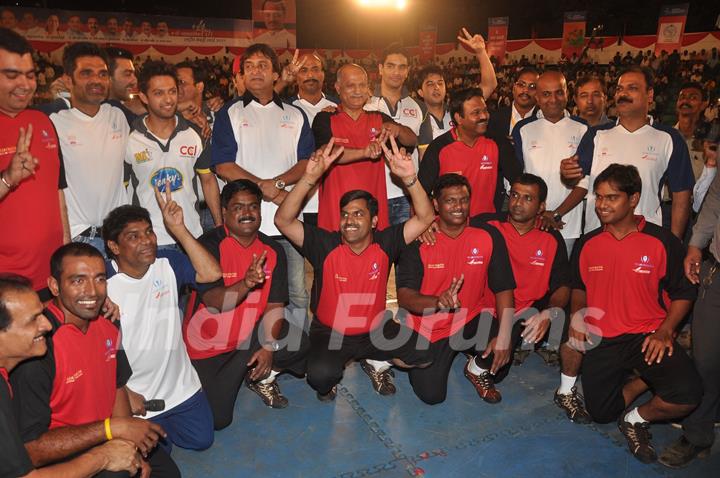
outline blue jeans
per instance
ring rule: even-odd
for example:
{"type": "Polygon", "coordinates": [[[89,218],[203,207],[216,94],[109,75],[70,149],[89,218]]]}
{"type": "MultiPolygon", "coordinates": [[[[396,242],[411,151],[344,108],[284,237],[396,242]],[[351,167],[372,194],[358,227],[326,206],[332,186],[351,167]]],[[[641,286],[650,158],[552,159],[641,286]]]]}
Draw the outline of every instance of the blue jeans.
{"type": "Polygon", "coordinates": [[[405,222],[410,219],[410,204],[408,196],[401,196],[399,197],[388,199],[388,206],[389,222],[391,226],[405,222]]]}
{"type": "Polygon", "coordinates": [[[170,454],[173,444],[185,449],[198,450],[205,450],[213,444],[214,439],[213,416],[207,398],[204,391],[200,390],[184,402],[150,419],[154,423],[161,425],[167,434],[167,438],[160,440],[159,444],[170,454]]]}
{"type": "Polygon", "coordinates": [[[71,240],[74,242],[89,244],[99,250],[102,254],[105,260],[109,259],[105,251],[104,240],[99,236],[84,236],[78,235],[71,240]]]}
{"type": "Polygon", "coordinates": [[[286,254],[288,270],[288,282],[289,304],[286,308],[286,319],[299,328],[304,329],[307,316],[307,312],[309,297],[305,285],[305,261],[303,257],[287,239],[281,238],[276,240],[283,248],[286,254]]]}

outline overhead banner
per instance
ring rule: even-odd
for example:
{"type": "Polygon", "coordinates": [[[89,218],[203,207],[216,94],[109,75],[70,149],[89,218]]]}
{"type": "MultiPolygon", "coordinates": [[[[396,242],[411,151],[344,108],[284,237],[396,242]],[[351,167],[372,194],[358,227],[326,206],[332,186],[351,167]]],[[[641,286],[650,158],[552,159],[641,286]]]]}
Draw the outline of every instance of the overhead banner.
{"type": "Polygon", "coordinates": [[[584,46],[585,38],[587,12],[583,11],[579,12],[564,12],[564,18],[563,31],[561,51],[564,56],[568,58],[572,58],[573,54],[578,55],[582,52],[584,46]]]}
{"type": "Polygon", "coordinates": [[[432,25],[428,25],[421,28],[419,32],[419,56],[421,61],[430,61],[434,58],[437,39],[437,27],[432,25]]]}
{"type": "Polygon", "coordinates": [[[680,50],[682,46],[682,41],[688,12],[689,8],[689,4],[663,6],[661,9],[658,25],[657,37],[655,47],[655,53],[658,54],[663,50],[670,53],[674,50],[680,50]]]}
{"type": "Polygon", "coordinates": [[[294,49],[297,47],[296,38],[296,4],[295,0],[253,0],[252,5],[253,31],[253,43],[264,43],[276,49],[294,49]]]}
{"type": "Polygon", "coordinates": [[[2,26],[16,31],[32,42],[42,42],[63,43],[81,41],[90,41],[106,44],[134,46],[147,45],[155,46],[210,47],[247,47],[252,40],[252,24],[251,20],[162,16],[121,13],[41,9],[18,7],[5,7],[1,11],[2,26]]]}
{"type": "Polygon", "coordinates": [[[490,17],[488,20],[488,35],[486,49],[489,56],[495,57],[501,65],[504,61],[507,45],[509,22],[509,17],[490,17]]]}

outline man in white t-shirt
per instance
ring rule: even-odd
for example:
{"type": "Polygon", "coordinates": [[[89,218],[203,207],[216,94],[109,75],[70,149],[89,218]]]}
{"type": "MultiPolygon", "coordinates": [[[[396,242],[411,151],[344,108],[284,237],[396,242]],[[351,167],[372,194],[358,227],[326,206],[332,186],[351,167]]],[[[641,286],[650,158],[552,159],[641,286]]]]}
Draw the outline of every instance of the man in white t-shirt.
{"type": "Polygon", "coordinates": [[[191,286],[202,291],[210,284],[221,278],[221,270],[217,261],[192,235],[185,226],[182,208],[172,198],[167,188],[165,193],[155,192],[166,228],[177,240],[187,254],[171,250],[157,252],[157,241],[149,213],[141,207],[128,205],[113,210],[103,221],[103,236],[108,253],[112,261],[109,266],[108,297],[121,308],[122,344],[133,372],[127,387],[133,413],[143,415],[162,426],[167,433],[166,448],[174,444],[183,448],[206,449],[213,443],[213,415],[198,376],[190,361],[182,335],[182,322],[178,299],[180,287],[191,286]],[[146,411],[144,401],[153,399],[164,400],[164,411],[146,411]]]}
{"type": "MultiPolygon", "coordinates": [[[[385,50],[378,66],[381,82],[374,95],[368,101],[364,109],[368,111],[378,111],[389,116],[396,122],[411,129],[416,136],[419,134],[423,118],[423,111],[418,102],[410,96],[405,84],[409,71],[408,53],[398,44],[391,44],[385,50]]],[[[401,181],[392,175],[386,164],[386,187],[390,225],[399,224],[410,219],[410,202],[401,181]]],[[[416,170],[418,170],[418,151],[414,149],[412,156],[416,170]]],[[[429,144],[433,138],[421,140],[418,144],[429,144]]],[[[416,144],[405,144],[407,148],[416,144]]]]}
{"type": "Polygon", "coordinates": [[[107,55],[103,49],[90,42],[79,42],[66,47],[63,56],[63,66],[71,81],[71,109],[62,100],[52,104],[46,110],[57,131],[64,163],[67,186],[65,192],[71,236],[74,241],[86,242],[104,252],[100,229],[103,219],[111,210],[128,202],[124,181],[124,160],[129,132],[129,126],[122,110],[105,102],[110,84],[107,55]]]}
{"type": "Polygon", "coordinates": [[[253,40],[257,43],[264,43],[274,48],[283,48],[292,49],[296,48],[296,35],[285,28],[285,21],[287,10],[284,0],[264,0],[262,4],[262,13],[267,31],[258,36],[253,40]]]}
{"type": "Polygon", "coordinates": [[[135,120],[128,144],[125,161],[131,165],[135,195],[132,201],[149,210],[159,247],[176,247],[176,241],[164,227],[161,212],[154,195],[155,187],[164,192],[167,182],[174,199],[183,209],[186,226],[194,237],[199,237],[203,232],[198,211],[199,207],[194,181],[197,176],[207,202],[217,226],[221,223],[218,184],[210,168],[210,155],[198,128],[177,114],[178,93],[176,68],[162,61],[150,61],[144,65],[139,77],[140,99],[147,106],[148,114],[135,120]]]}

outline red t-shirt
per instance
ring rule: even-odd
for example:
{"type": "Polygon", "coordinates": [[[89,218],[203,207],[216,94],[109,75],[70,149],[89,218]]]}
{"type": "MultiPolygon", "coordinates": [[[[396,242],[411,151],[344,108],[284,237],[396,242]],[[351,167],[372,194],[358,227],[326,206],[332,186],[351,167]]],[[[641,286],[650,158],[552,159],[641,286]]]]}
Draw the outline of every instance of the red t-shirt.
{"type": "Polygon", "coordinates": [[[266,279],[264,283],[253,289],[237,307],[233,310],[217,314],[210,313],[204,304],[200,304],[196,312],[184,322],[183,333],[189,357],[194,360],[212,357],[235,349],[250,337],[258,321],[262,318],[268,303],[285,304],[288,300],[287,263],[284,251],[277,242],[260,232],[256,238],[248,247],[243,247],[237,240],[230,236],[225,225],[205,233],[199,240],[219,261],[223,274],[222,282],[218,281],[217,285],[230,286],[244,279],[245,274],[253,259],[253,253],[259,258],[263,252],[267,253],[264,268],[266,279]]]}
{"type": "Polygon", "coordinates": [[[438,296],[448,289],[453,279],[464,275],[464,282],[457,296],[462,308],[458,311],[443,311],[421,315],[407,314],[408,326],[433,342],[443,339],[455,334],[480,313],[487,301],[484,296],[515,288],[515,284],[506,246],[500,234],[495,230],[482,225],[478,227],[466,227],[458,237],[452,238],[439,231],[436,234],[436,245],[413,243],[402,252],[396,268],[396,284],[398,289],[405,287],[418,291],[423,295],[438,296]]]}
{"type": "MultiPolygon", "coordinates": [[[[347,164],[336,164],[326,173],[320,185],[319,195],[318,226],[329,231],[338,230],[340,222],[340,199],[344,193],[353,190],[364,190],[373,195],[378,201],[378,230],[389,226],[384,159],[380,158],[363,160],[347,164]]],[[[317,146],[326,145],[331,138],[335,136],[335,145],[353,149],[363,149],[382,132],[382,124],[392,119],[378,112],[362,112],[357,120],[353,120],[339,105],[335,113],[319,112],[312,123],[317,146]]]]}
{"type": "MultiPolygon", "coordinates": [[[[486,223],[494,227],[502,234],[508,249],[513,272],[518,286],[514,291],[515,313],[520,313],[553,292],[561,286],[570,286],[570,272],[564,240],[556,231],[543,231],[537,228],[521,235],[507,219],[507,214],[489,214],[471,218],[470,225],[477,225],[486,223]]],[[[494,295],[488,295],[489,302],[488,307],[495,308],[494,295]]]]}
{"type": "Polygon", "coordinates": [[[16,273],[27,277],[31,280],[34,290],[45,289],[50,272],[49,265],[51,255],[63,242],[63,231],[61,222],[58,190],[66,187],[64,174],[56,132],[48,117],[39,111],[25,110],[13,118],[0,112],[0,170],[4,170],[8,167],[15,152],[20,127],[27,128],[28,124],[33,124],[33,131],[30,152],[39,162],[34,175],[27,178],[14,190],[8,193],[0,202],[0,222],[4,231],[0,236],[0,270],[6,273],[16,273]]]}
{"type": "Polygon", "coordinates": [[[619,240],[601,227],[583,236],[575,246],[572,260],[573,288],[585,290],[587,295],[587,308],[596,309],[585,314],[585,322],[591,327],[590,332],[609,338],[627,334],[639,334],[652,332],[660,326],[667,316],[665,293],[670,300],[693,300],[697,292],[685,277],[683,267],[684,251],[681,243],[669,230],[646,222],[643,216],[636,216],[638,231],[631,233],[619,240]]]}

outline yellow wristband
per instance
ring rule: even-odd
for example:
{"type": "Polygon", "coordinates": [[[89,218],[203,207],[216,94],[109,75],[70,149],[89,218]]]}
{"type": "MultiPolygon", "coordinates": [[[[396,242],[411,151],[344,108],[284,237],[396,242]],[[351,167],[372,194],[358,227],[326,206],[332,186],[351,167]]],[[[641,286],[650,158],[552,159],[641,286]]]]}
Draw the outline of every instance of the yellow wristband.
{"type": "Polygon", "coordinates": [[[106,418],[104,422],[104,423],[106,438],[108,441],[113,439],[113,437],[111,431],[110,422],[110,418],[106,418]]]}

